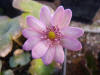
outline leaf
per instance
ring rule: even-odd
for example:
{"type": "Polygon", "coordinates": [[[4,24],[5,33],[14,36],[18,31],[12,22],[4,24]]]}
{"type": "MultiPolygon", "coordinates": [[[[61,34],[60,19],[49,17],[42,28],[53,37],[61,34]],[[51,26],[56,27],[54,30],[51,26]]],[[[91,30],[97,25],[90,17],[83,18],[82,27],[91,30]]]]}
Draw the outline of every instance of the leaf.
{"type": "Polygon", "coordinates": [[[30,61],[30,54],[26,52],[24,52],[17,55],[13,55],[12,57],[10,57],[9,63],[10,67],[12,67],[13,68],[19,66],[17,65],[23,66],[29,63],[30,61]]]}
{"type": "Polygon", "coordinates": [[[19,30],[21,30],[20,25],[18,19],[18,17],[13,19],[11,19],[5,16],[1,16],[3,17],[0,17],[0,57],[6,57],[4,56],[8,55],[9,52],[11,52],[13,44],[12,41],[12,39],[17,39],[19,36],[21,31],[19,30]]]}
{"type": "Polygon", "coordinates": [[[87,62],[87,66],[93,75],[99,75],[100,73],[99,69],[97,67],[96,60],[93,55],[92,52],[88,51],[87,52],[85,56],[87,62]]]}
{"type": "Polygon", "coordinates": [[[2,75],[14,75],[13,71],[9,69],[10,70],[3,71],[2,75]]]}
{"type": "Polygon", "coordinates": [[[32,15],[38,18],[39,18],[40,10],[43,5],[35,1],[29,0],[14,0],[13,3],[13,5],[14,7],[26,12],[27,13],[23,13],[23,16],[32,15]]]}
{"type": "MultiPolygon", "coordinates": [[[[39,19],[40,15],[40,11],[41,9],[44,5],[45,4],[42,4],[38,2],[30,0],[14,0],[13,2],[13,6],[16,8],[21,10],[24,11],[24,12],[21,17],[20,19],[22,27],[24,28],[27,27],[26,22],[26,17],[30,15],[31,15],[39,19]],[[25,25],[26,25],[26,26],[25,27],[25,25]]],[[[52,11],[54,10],[49,7],[52,12],[54,12],[52,11]]],[[[45,6],[46,6],[47,5],[45,5],[45,6]]]]}
{"type": "Polygon", "coordinates": [[[85,58],[86,56],[87,65],[89,68],[93,70],[94,69],[96,69],[96,61],[94,57],[90,51],[88,53],[87,51],[85,58]]]}
{"type": "Polygon", "coordinates": [[[32,75],[52,75],[54,73],[55,69],[55,64],[53,63],[49,65],[46,66],[42,61],[41,59],[34,59],[36,60],[32,60],[31,65],[29,69],[29,71],[31,74],[32,75]]]}

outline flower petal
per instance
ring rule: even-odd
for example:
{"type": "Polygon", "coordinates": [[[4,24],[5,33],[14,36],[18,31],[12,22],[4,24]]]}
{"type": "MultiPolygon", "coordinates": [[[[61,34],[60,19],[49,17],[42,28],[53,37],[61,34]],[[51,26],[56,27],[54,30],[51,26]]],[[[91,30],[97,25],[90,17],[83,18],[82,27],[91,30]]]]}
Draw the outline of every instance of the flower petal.
{"type": "Polygon", "coordinates": [[[29,38],[25,43],[24,42],[23,49],[27,51],[32,50],[32,48],[41,40],[37,37],[31,37],[33,38],[29,38]]]}
{"type": "Polygon", "coordinates": [[[64,21],[62,25],[64,27],[69,25],[72,17],[72,11],[70,9],[66,9],[64,12],[65,17],[64,15],[64,21]]]}
{"type": "Polygon", "coordinates": [[[24,37],[28,38],[36,36],[40,36],[40,33],[39,33],[35,31],[31,28],[27,28],[23,30],[22,29],[22,33],[24,37]]]}
{"type": "Polygon", "coordinates": [[[62,64],[64,61],[64,54],[63,47],[61,45],[57,45],[56,48],[55,57],[55,61],[62,64]]]}
{"type": "Polygon", "coordinates": [[[68,27],[69,24],[72,16],[72,11],[69,9],[64,10],[64,14],[63,12],[62,19],[61,17],[59,21],[62,23],[58,24],[59,29],[60,28],[61,29],[65,27],[68,27]]]}
{"type": "Polygon", "coordinates": [[[51,18],[51,14],[49,8],[46,6],[45,6],[41,9],[40,14],[40,21],[44,23],[46,25],[50,25],[51,18]]]}
{"type": "Polygon", "coordinates": [[[52,18],[51,22],[53,26],[57,26],[62,25],[62,24],[64,17],[64,10],[63,6],[59,6],[56,10],[52,18]]]}
{"type": "Polygon", "coordinates": [[[66,28],[67,27],[63,28],[61,32],[65,35],[63,36],[71,37],[78,38],[84,34],[84,32],[81,28],[73,27],[68,27],[66,28]]]}
{"type": "Polygon", "coordinates": [[[44,31],[46,27],[45,26],[44,24],[34,17],[32,16],[28,16],[27,19],[27,24],[35,30],[39,32],[44,31]]]}
{"type": "Polygon", "coordinates": [[[55,47],[49,47],[49,49],[48,50],[42,58],[43,62],[48,65],[48,64],[52,63],[54,57],[55,51],[55,47]]]}
{"type": "Polygon", "coordinates": [[[62,43],[64,47],[71,50],[76,51],[80,50],[82,47],[81,43],[76,39],[69,37],[65,37],[67,38],[62,39],[62,43]]]}
{"type": "Polygon", "coordinates": [[[47,51],[49,46],[46,42],[47,41],[40,41],[39,43],[34,46],[36,47],[33,47],[32,52],[32,57],[35,58],[39,58],[43,56],[46,52],[47,51]]]}

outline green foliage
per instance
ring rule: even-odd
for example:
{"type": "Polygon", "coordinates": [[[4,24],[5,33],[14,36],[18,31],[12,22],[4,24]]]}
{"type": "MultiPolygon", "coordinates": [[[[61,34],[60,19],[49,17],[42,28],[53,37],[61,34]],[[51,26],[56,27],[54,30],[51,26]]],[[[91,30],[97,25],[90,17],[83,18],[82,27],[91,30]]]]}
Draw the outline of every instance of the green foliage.
{"type": "Polygon", "coordinates": [[[37,17],[38,19],[40,15],[38,14],[40,14],[40,10],[43,5],[37,2],[30,0],[14,0],[13,2],[13,6],[16,8],[21,10],[25,12],[21,15],[20,19],[20,23],[22,28],[26,28],[27,27],[26,18],[27,16],[31,15],[37,17]]]}
{"type": "Polygon", "coordinates": [[[31,74],[32,75],[52,75],[54,73],[55,69],[55,64],[53,63],[49,65],[45,65],[42,61],[41,59],[34,59],[36,60],[32,60],[31,65],[29,69],[29,71],[31,74]]]}
{"type": "Polygon", "coordinates": [[[13,5],[16,9],[17,8],[21,10],[26,12],[22,14],[24,15],[23,16],[25,17],[29,15],[32,15],[38,18],[39,18],[40,10],[43,5],[37,2],[30,0],[15,0],[13,1],[13,5]]]}
{"type": "Polygon", "coordinates": [[[1,68],[2,70],[2,61],[0,59],[0,75],[14,75],[13,71],[9,69],[9,70],[2,71],[1,68]]]}
{"type": "Polygon", "coordinates": [[[10,67],[12,67],[13,68],[19,66],[17,65],[23,66],[29,63],[30,61],[30,54],[26,52],[24,52],[18,55],[14,55],[11,57],[10,58],[9,63],[10,67]]]}
{"type": "Polygon", "coordinates": [[[84,57],[86,57],[87,65],[91,70],[96,69],[96,61],[94,57],[91,52],[87,52],[86,56],[84,57]]]}
{"type": "MultiPolygon", "coordinates": [[[[41,9],[44,5],[45,4],[42,4],[38,2],[31,0],[14,0],[13,2],[13,6],[16,8],[21,10],[25,12],[21,15],[20,22],[21,20],[21,26],[24,28],[28,27],[27,26],[26,21],[26,17],[30,15],[35,17],[39,19],[40,15],[40,11],[41,9]]],[[[51,10],[52,13],[53,11],[53,10],[49,7],[51,10]]],[[[47,5],[45,5],[45,6],[46,6],[47,5]]]]}
{"type": "Polygon", "coordinates": [[[29,1],[28,3],[26,2],[22,3],[21,6],[22,8],[23,6],[23,10],[27,12],[25,13],[23,13],[24,18],[25,17],[29,15],[32,15],[38,18],[40,17],[40,10],[43,5],[37,2],[33,1],[29,1]]]}
{"type": "Polygon", "coordinates": [[[0,55],[1,57],[5,57],[9,52],[11,52],[13,44],[12,43],[12,39],[16,39],[17,38],[16,35],[17,37],[20,33],[20,27],[18,19],[18,17],[13,19],[11,19],[7,17],[3,16],[4,17],[0,17],[0,55]]]}
{"type": "Polygon", "coordinates": [[[87,67],[92,75],[99,75],[100,73],[98,68],[97,67],[96,60],[93,55],[92,52],[88,51],[85,56],[87,64],[87,67]]]}
{"type": "Polygon", "coordinates": [[[9,69],[9,70],[4,71],[3,70],[2,75],[14,75],[13,71],[9,69]]]}

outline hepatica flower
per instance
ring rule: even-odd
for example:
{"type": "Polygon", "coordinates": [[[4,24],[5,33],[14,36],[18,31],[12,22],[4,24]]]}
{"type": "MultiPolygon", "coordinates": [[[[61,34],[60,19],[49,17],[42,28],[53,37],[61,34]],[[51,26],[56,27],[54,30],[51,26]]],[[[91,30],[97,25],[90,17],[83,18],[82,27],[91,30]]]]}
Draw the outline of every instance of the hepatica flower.
{"type": "Polygon", "coordinates": [[[73,27],[69,26],[70,21],[72,16],[72,11],[69,9],[65,9],[61,6],[58,7],[54,13],[55,14],[51,14],[49,8],[45,6],[43,7],[42,8],[40,12],[40,20],[39,20],[32,16],[28,16],[27,19],[27,25],[30,26],[22,31],[22,32],[25,38],[26,36],[27,40],[24,44],[23,47],[24,50],[29,51],[31,50],[32,52],[32,57],[36,59],[41,58],[45,64],[49,64],[53,61],[55,61],[62,64],[64,61],[64,53],[63,48],[66,48],[73,51],[77,51],[81,49],[82,47],[81,43],[77,40],[80,36],[82,36],[84,32],[83,31],[82,29],[75,27],[73,27]]]}

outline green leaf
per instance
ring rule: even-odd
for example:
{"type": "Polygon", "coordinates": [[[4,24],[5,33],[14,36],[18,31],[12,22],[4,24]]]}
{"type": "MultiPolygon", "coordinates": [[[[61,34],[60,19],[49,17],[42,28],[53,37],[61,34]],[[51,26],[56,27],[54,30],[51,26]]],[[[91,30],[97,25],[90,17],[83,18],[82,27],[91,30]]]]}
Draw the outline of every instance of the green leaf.
{"type": "Polygon", "coordinates": [[[24,52],[18,55],[14,55],[11,57],[10,58],[9,63],[10,67],[12,67],[13,68],[19,66],[17,65],[23,66],[29,63],[30,61],[30,54],[26,52],[24,52]]]}
{"type": "Polygon", "coordinates": [[[40,10],[43,5],[35,1],[29,0],[14,0],[13,3],[13,5],[14,7],[26,12],[27,13],[23,13],[23,16],[26,17],[28,15],[32,15],[38,18],[39,18],[40,10]]]}
{"type": "Polygon", "coordinates": [[[88,51],[90,52],[87,52],[85,58],[86,56],[87,65],[91,70],[96,69],[96,61],[93,55],[92,56],[92,52],[88,51]]]}
{"type": "Polygon", "coordinates": [[[0,56],[2,57],[6,57],[4,56],[8,55],[9,52],[11,52],[13,43],[12,44],[12,39],[17,39],[19,34],[20,34],[21,31],[19,30],[21,30],[19,22],[18,18],[19,19],[18,17],[13,19],[11,19],[5,16],[1,16],[0,19],[0,56]]]}
{"type": "Polygon", "coordinates": [[[32,75],[52,75],[54,72],[56,68],[55,69],[55,64],[53,63],[49,65],[45,65],[42,61],[41,59],[34,59],[36,60],[32,60],[31,65],[29,69],[29,71],[31,74],[32,75]]]}
{"type": "Polygon", "coordinates": [[[3,71],[2,75],[14,75],[13,71],[9,69],[10,70],[3,71]]]}
{"type": "Polygon", "coordinates": [[[100,75],[100,72],[98,68],[97,67],[96,60],[93,55],[91,51],[88,51],[85,56],[87,62],[87,66],[93,75],[100,75]]]}
{"type": "MultiPolygon", "coordinates": [[[[13,2],[13,6],[16,8],[21,10],[25,12],[22,14],[20,21],[21,19],[21,24],[23,28],[27,27],[26,22],[26,17],[30,15],[35,17],[39,19],[40,17],[40,11],[41,9],[44,5],[45,4],[42,4],[38,2],[30,0],[14,0],[13,2]],[[26,25],[26,26],[25,27],[25,25],[26,25]]],[[[52,13],[53,11],[54,10],[49,7],[51,11],[52,13]]],[[[46,6],[47,5],[45,5],[45,6],[46,6]]]]}

